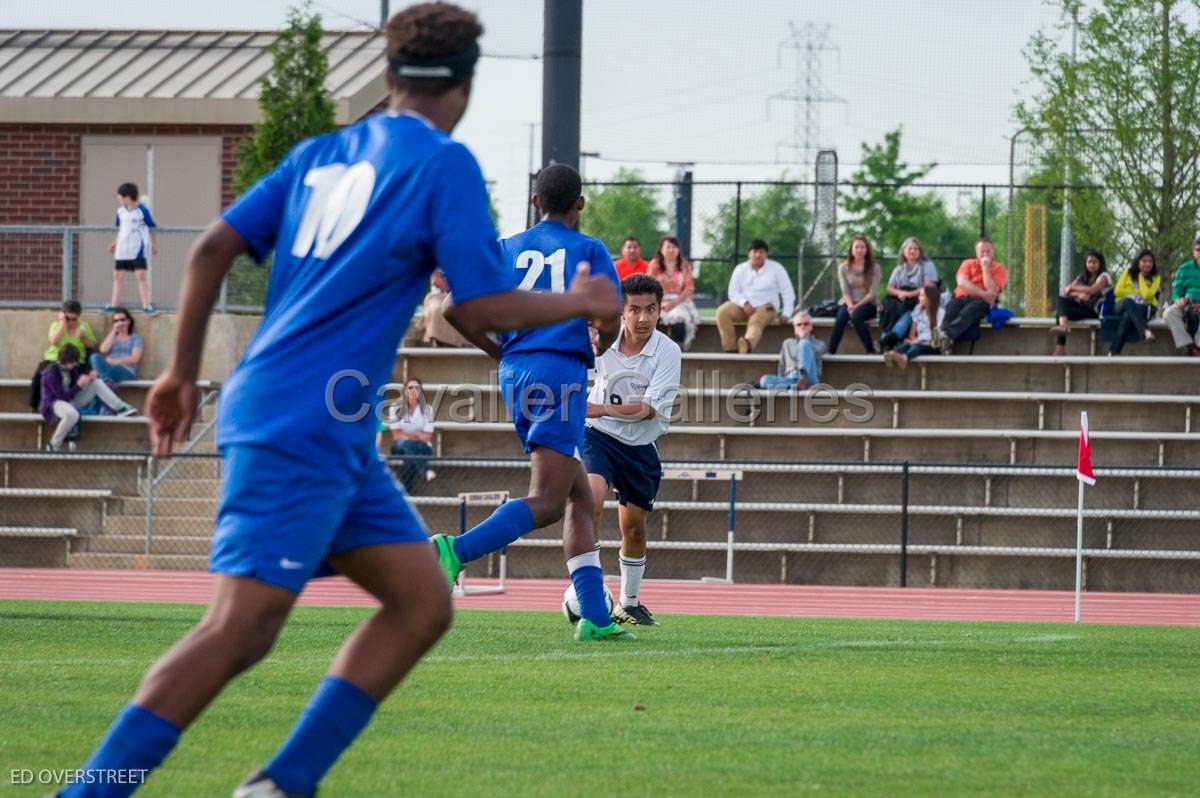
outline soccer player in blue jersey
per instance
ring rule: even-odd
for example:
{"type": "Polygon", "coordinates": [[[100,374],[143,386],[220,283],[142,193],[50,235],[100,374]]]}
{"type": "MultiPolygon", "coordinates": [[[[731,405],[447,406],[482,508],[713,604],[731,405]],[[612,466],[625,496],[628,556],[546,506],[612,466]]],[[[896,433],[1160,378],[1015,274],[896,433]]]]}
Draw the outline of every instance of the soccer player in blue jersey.
{"type": "Polygon", "coordinates": [[[390,110],[336,132],[304,141],[212,224],[191,249],[182,293],[173,358],[147,397],[153,451],[163,457],[186,436],[196,410],[196,381],[209,313],[233,259],[245,251],[259,259],[275,251],[262,324],[222,393],[218,432],[224,479],[211,557],[216,589],[205,619],[155,664],[64,796],[125,796],[169,754],[182,732],[233,678],[266,655],[307,579],[329,573],[343,573],[376,597],[382,606],[348,638],[281,749],[233,793],[240,798],[311,796],[322,777],[368,723],[378,705],[445,630],[452,619],[449,596],[422,523],[373,447],[376,405],[394,364],[396,346],[435,266],[443,271],[458,302],[449,314],[469,332],[539,327],[577,317],[610,318],[620,307],[611,281],[577,272],[569,291],[532,295],[514,290],[515,280],[502,260],[479,167],[467,149],[448,137],[467,107],[481,28],[474,14],[447,3],[426,3],[399,12],[386,26],[390,110]]]}
{"type": "MultiPolygon", "coordinates": [[[[531,482],[528,496],[505,503],[481,524],[459,536],[434,535],[439,561],[452,584],[465,564],[504,547],[534,529],[550,525],[564,517],[563,540],[568,569],[579,600],[581,619],[576,623],[576,640],[632,640],[635,636],[612,621],[605,600],[600,561],[593,534],[593,497],[581,459],[586,414],[587,372],[595,362],[588,322],[579,318],[536,329],[504,332],[498,342],[476,333],[467,337],[498,361],[501,394],[526,453],[531,454],[531,482]]],[[[533,201],[542,220],[535,227],[501,242],[505,260],[520,279],[519,288],[536,294],[561,293],[583,263],[590,263],[596,275],[604,275],[618,286],[617,273],[603,243],[574,230],[584,204],[580,175],[567,165],[551,165],[537,174],[533,201]]],[[[598,327],[604,348],[616,337],[620,307],[598,327]]]]}

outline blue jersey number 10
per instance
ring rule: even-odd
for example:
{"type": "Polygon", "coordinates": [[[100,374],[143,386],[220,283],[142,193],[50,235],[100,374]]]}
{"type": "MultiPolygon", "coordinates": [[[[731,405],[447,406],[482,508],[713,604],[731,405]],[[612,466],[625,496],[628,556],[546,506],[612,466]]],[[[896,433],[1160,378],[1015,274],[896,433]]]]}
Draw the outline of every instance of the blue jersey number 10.
{"type": "Polygon", "coordinates": [[[525,250],[516,257],[515,268],[527,272],[517,289],[529,291],[536,290],[537,282],[548,264],[551,268],[550,275],[551,279],[550,292],[555,293],[566,293],[565,278],[566,252],[565,248],[559,248],[548,256],[537,250],[525,250]]]}
{"type": "Polygon", "coordinates": [[[291,248],[291,255],[300,258],[310,255],[322,259],[328,258],[349,236],[362,220],[372,193],[376,176],[373,166],[368,161],[361,161],[349,167],[340,163],[312,168],[305,174],[304,184],[312,189],[291,248]]]}

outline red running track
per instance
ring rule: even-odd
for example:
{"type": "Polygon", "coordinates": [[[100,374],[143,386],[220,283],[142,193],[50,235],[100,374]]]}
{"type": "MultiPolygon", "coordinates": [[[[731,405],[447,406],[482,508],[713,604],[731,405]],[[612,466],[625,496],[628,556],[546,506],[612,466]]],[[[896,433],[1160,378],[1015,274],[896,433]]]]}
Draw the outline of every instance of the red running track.
{"type": "MultiPolygon", "coordinates": [[[[1073,593],[1061,591],[967,590],[954,589],[793,586],[654,581],[643,583],[642,599],[658,613],[935,620],[1049,622],[1070,622],[1073,618],[1073,593]]],[[[209,600],[214,576],[203,571],[127,571],[0,568],[0,599],[101,601],[204,604],[209,600]]],[[[1085,593],[1082,598],[1082,620],[1086,623],[1200,626],[1200,595],[1125,593],[1085,593]]],[[[457,598],[459,609],[556,610],[567,580],[521,580],[509,580],[506,594],[457,598]]],[[[300,597],[300,604],[316,606],[373,606],[373,599],[347,580],[339,577],[312,581],[300,597]]],[[[472,579],[468,587],[494,585],[494,581],[472,579]]]]}

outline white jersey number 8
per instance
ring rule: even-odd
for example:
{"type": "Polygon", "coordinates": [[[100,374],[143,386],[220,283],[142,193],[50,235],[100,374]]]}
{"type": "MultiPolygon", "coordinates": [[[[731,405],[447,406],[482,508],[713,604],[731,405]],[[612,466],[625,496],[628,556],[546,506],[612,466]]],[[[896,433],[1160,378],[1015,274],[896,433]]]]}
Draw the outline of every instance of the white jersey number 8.
{"type": "Polygon", "coordinates": [[[551,282],[550,293],[565,293],[566,289],[565,280],[565,264],[566,252],[564,247],[556,250],[548,257],[538,250],[525,250],[516,257],[515,268],[526,272],[518,288],[520,290],[531,291],[548,263],[551,268],[551,282]]]}
{"type": "Polygon", "coordinates": [[[291,255],[301,258],[310,255],[322,259],[328,258],[349,236],[362,220],[372,193],[376,176],[371,162],[361,161],[349,167],[340,163],[310,169],[305,175],[304,184],[312,189],[291,249],[291,255]]]}

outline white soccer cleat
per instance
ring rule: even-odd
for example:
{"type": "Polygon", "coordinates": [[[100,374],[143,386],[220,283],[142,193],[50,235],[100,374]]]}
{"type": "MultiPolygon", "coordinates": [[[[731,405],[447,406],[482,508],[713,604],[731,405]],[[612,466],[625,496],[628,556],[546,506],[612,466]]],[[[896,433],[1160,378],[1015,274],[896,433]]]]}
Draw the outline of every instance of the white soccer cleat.
{"type": "Polygon", "coordinates": [[[251,774],[233,793],[233,798],[311,798],[311,796],[304,796],[284,792],[262,769],[251,774]]]}

